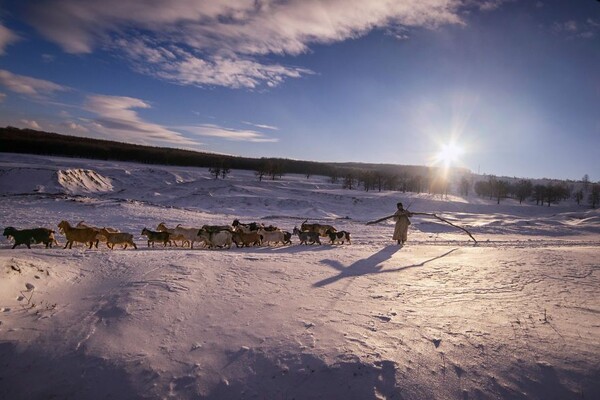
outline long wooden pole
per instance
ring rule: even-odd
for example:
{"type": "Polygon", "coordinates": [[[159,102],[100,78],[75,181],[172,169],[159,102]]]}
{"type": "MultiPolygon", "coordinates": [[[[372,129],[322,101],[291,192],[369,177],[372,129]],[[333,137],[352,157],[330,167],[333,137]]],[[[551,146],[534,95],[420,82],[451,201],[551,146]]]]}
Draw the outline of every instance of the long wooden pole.
{"type": "Polygon", "coordinates": [[[394,217],[395,214],[392,214],[392,215],[384,217],[374,221],[370,221],[366,223],[366,225],[370,225],[378,223],[391,218],[394,217]]]}
{"type": "MultiPolygon", "coordinates": [[[[467,233],[472,240],[476,243],[477,243],[477,241],[473,236],[466,228],[456,225],[449,221],[441,217],[434,213],[412,212],[409,213],[413,215],[417,215],[430,216],[436,218],[446,223],[467,233]]],[[[366,225],[370,225],[378,223],[386,220],[391,218],[395,216],[395,214],[392,214],[392,215],[384,217],[374,221],[370,221],[366,223],[366,225]]]]}
{"type": "Polygon", "coordinates": [[[468,234],[473,241],[477,243],[477,241],[467,229],[463,227],[456,225],[449,221],[441,217],[434,213],[411,212],[411,214],[416,215],[432,216],[454,227],[462,230],[468,234]]]}

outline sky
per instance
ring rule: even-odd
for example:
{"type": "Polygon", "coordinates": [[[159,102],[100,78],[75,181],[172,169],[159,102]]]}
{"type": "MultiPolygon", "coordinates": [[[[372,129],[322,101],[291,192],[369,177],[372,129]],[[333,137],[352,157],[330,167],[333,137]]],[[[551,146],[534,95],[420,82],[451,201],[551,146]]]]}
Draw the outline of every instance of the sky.
{"type": "Polygon", "coordinates": [[[581,179],[586,173],[592,181],[600,181],[600,0],[379,0],[244,0],[216,1],[176,0],[46,0],[14,1],[0,0],[0,124],[147,145],[172,147],[252,157],[278,157],[318,161],[436,165],[443,162],[467,168],[476,173],[527,178],[581,179]]]}

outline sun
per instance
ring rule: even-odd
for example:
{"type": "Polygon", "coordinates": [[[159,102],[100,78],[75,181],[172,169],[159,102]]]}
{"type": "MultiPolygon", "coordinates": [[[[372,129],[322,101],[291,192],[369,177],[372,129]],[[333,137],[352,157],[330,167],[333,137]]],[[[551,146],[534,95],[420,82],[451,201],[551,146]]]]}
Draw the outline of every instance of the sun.
{"type": "Polygon", "coordinates": [[[444,165],[447,168],[459,161],[464,152],[463,148],[455,143],[451,142],[452,143],[443,144],[440,149],[440,151],[436,154],[435,159],[436,163],[444,165]]]}

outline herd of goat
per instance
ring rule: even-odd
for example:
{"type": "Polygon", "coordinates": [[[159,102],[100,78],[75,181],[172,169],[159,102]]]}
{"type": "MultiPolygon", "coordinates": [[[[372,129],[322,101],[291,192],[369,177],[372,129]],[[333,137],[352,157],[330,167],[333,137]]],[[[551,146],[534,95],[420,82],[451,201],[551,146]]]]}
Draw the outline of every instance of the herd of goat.
{"type": "MultiPolygon", "coordinates": [[[[301,225],[299,230],[296,226],[291,233],[280,229],[272,225],[268,226],[254,222],[245,224],[236,219],[231,225],[205,225],[200,228],[186,227],[179,225],[173,228],[169,228],[163,223],[158,224],[156,231],[144,228],[140,234],[147,237],[147,247],[153,246],[156,242],[161,243],[165,246],[188,246],[193,249],[195,242],[210,249],[223,248],[230,248],[234,244],[238,247],[259,246],[263,245],[292,244],[291,237],[297,235],[301,244],[322,244],[321,238],[329,239],[331,244],[350,244],[350,234],[346,231],[339,231],[331,225],[319,224],[308,224],[306,219],[301,225]]],[[[121,245],[125,249],[130,246],[137,250],[133,234],[119,231],[113,228],[105,227],[101,228],[89,225],[82,221],[75,226],[64,220],[58,224],[59,232],[65,236],[66,240],[65,248],[72,248],[73,243],[84,243],[90,249],[94,246],[98,248],[98,242],[105,242],[108,248],[113,249],[115,245],[121,245]]],[[[6,227],[3,235],[14,240],[13,249],[20,245],[26,245],[29,249],[31,244],[45,244],[46,248],[58,243],[54,235],[56,231],[46,228],[39,228],[19,230],[13,227],[6,227]]]]}

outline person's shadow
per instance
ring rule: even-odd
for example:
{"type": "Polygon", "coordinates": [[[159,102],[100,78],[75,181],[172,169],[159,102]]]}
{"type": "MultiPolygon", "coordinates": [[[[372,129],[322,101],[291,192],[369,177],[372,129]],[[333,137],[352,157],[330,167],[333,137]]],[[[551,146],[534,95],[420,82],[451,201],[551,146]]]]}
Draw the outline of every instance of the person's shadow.
{"type": "Polygon", "coordinates": [[[384,262],[390,259],[397,251],[402,248],[397,245],[390,245],[383,248],[378,252],[365,259],[361,259],[346,267],[336,260],[325,259],[320,262],[326,264],[339,271],[337,275],[324,279],[313,284],[313,287],[322,287],[333,283],[345,278],[361,276],[371,274],[397,272],[405,269],[422,266],[429,262],[439,259],[448,255],[457,250],[458,248],[452,249],[443,254],[424,261],[420,263],[396,268],[382,270],[384,262]]]}

